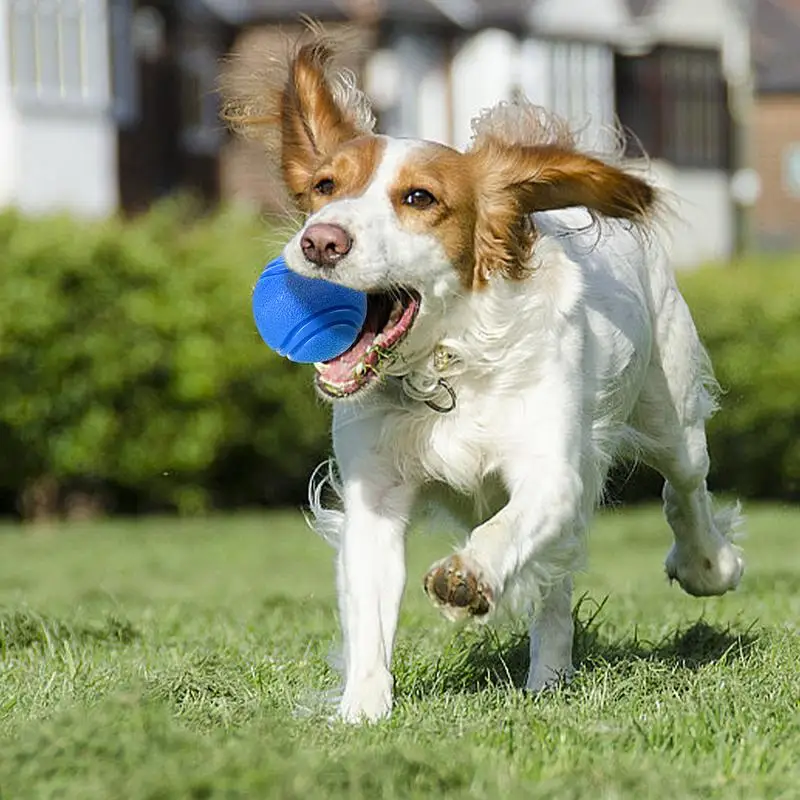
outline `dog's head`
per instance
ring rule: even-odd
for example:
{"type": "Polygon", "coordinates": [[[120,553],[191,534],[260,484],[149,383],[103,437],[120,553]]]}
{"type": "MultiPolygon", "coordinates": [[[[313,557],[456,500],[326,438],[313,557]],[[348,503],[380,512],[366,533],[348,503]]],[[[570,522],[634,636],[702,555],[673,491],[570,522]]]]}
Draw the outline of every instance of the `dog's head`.
{"type": "Polygon", "coordinates": [[[262,127],[277,135],[281,177],[306,221],[283,251],[289,267],[302,275],[321,278],[369,293],[367,321],[357,342],[341,357],[317,366],[317,385],[324,397],[351,397],[379,381],[384,363],[405,352],[419,354],[434,349],[445,308],[448,314],[464,294],[482,291],[491,280],[522,280],[527,274],[536,233],[529,216],[534,212],[581,205],[600,215],[643,221],[654,200],[654,190],[645,182],[606,163],[577,152],[568,131],[531,104],[502,104],[476,120],[474,141],[466,153],[429,141],[392,138],[374,134],[370,108],[347,74],[334,72],[330,66],[332,52],[326,40],[318,35],[295,51],[270,114],[241,114],[242,104],[234,101],[232,118],[248,127],[262,127]]]}

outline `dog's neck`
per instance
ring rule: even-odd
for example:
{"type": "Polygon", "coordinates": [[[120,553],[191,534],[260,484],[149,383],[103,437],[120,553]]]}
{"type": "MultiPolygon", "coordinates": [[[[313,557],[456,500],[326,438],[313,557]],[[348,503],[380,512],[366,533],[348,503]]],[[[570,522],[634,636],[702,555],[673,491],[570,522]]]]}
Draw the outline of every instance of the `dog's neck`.
{"type": "MultiPolygon", "coordinates": [[[[509,386],[520,385],[520,375],[529,375],[535,371],[550,331],[557,327],[552,306],[544,298],[562,295],[561,309],[571,307],[571,297],[580,291],[580,278],[576,267],[565,254],[559,240],[544,236],[531,260],[530,271],[524,279],[512,281],[498,276],[479,291],[462,295],[443,304],[422,326],[421,343],[415,341],[410,351],[401,352],[384,373],[396,387],[401,386],[406,399],[424,403],[438,411],[450,411],[464,390],[473,395],[483,395],[509,386]]],[[[436,309],[437,299],[434,294],[431,305],[436,309]]]]}
{"type": "Polygon", "coordinates": [[[456,354],[443,343],[439,343],[435,347],[429,357],[403,375],[396,376],[405,395],[412,400],[425,403],[429,408],[440,413],[449,413],[455,410],[457,403],[457,394],[453,384],[453,378],[463,371],[464,365],[456,354]]]}

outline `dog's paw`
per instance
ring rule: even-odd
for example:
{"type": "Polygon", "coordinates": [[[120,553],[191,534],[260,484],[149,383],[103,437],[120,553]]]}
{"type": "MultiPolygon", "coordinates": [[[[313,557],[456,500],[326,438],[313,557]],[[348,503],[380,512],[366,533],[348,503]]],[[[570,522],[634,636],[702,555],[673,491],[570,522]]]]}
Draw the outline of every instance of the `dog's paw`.
{"type": "Polygon", "coordinates": [[[494,594],[488,582],[484,580],[482,572],[472,560],[462,554],[455,554],[433,564],[424,579],[424,589],[430,598],[446,617],[452,621],[457,621],[469,618],[486,618],[494,606],[494,594]]]}
{"type": "Polygon", "coordinates": [[[667,575],[670,581],[677,580],[683,590],[689,594],[697,597],[721,595],[737,587],[744,571],[744,563],[739,549],[725,540],[715,552],[709,555],[698,553],[690,553],[674,544],[668,555],[665,565],[667,575]]]}
{"type": "Polygon", "coordinates": [[[570,662],[558,668],[554,667],[537,665],[532,667],[529,671],[526,681],[526,690],[534,694],[544,693],[569,684],[572,680],[575,673],[575,668],[570,662]]]}
{"type": "Polygon", "coordinates": [[[391,675],[377,673],[357,681],[352,681],[346,687],[341,699],[339,707],[339,716],[342,721],[353,724],[376,722],[389,716],[392,710],[392,699],[393,681],[391,675]]]}

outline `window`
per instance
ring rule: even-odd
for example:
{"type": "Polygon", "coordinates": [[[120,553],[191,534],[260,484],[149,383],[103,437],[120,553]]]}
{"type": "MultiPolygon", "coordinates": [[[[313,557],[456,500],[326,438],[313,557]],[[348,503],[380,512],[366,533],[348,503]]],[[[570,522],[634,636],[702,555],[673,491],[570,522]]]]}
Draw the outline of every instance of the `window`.
{"type": "Polygon", "coordinates": [[[108,55],[105,4],[102,0],[11,0],[9,8],[11,77],[15,97],[21,102],[44,106],[104,107],[108,98],[108,55]]]}
{"type": "MultiPolygon", "coordinates": [[[[111,71],[111,87],[114,117],[120,127],[124,128],[135,124],[139,116],[138,75],[136,60],[136,30],[133,0],[110,0],[108,8],[109,16],[108,22],[111,71]]],[[[147,9],[138,12],[141,16],[147,9]]]]}
{"type": "Polygon", "coordinates": [[[626,135],[626,155],[637,158],[644,153],[651,157],[664,159],[680,167],[727,169],[730,165],[730,147],[731,129],[727,104],[727,93],[718,51],[660,46],[644,56],[631,57],[618,55],[615,60],[617,113],[626,135]]]}
{"type": "Polygon", "coordinates": [[[181,140],[187,151],[196,155],[212,155],[217,152],[224,138],[224,130],[220,121],[217,88],[217,81],[219,66],[219,52],[206,42],[193,42],[187,44],[182,50],[179,61],[181,78],[180,84],[183,128],[181,132],[181,140]]]}
{"type": "Polygon", "coordinates": [[[604,149],[613,137],[614,92],[612,51],[605,45],[578,41],[527,39],[523,44],[521,52],[521,89],[529,99],[565,119],[576,133],[581,145],[593,149],[604,149]]]}

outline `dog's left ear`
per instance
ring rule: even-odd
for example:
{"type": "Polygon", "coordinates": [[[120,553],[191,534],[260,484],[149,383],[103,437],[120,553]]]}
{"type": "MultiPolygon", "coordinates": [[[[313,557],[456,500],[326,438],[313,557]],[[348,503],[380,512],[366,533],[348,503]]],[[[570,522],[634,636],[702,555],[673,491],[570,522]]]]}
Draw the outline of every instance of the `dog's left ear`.
{"type": "Polygon", "coordinates": [[[643,221],[655,201],[655,191],[648,183],[615,167],[580,153],[553,145],[541,145],[528,147],[500,147],[495,156],[503,166],[501,170],[505,177],[509,189],[516,192],[525,213],[559,209],[572,206],[584,206],[593,211],[608,217],[643,221]]]}
{"type": "Polygon", "coordinates": [[[530,247],[530,232],[525,218],[531,213],[582,205],[595,214],[645,223],[656,201],[656,191],[645,181],[620,169],[566,147],[551,144],[521,145],[486,138],[469,154],[476,164],[474,172],[483,185],[478,191],[480,202],[476,235],[476,284],[484,282],[490,272],[500,269],[512,277],[518,277],[522,272],[530,247]]]}

